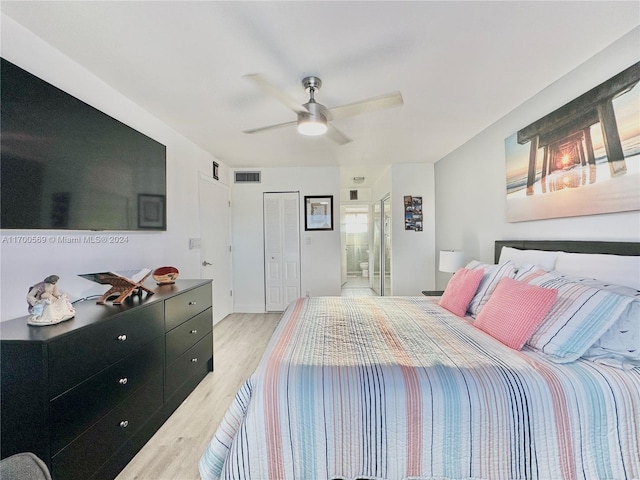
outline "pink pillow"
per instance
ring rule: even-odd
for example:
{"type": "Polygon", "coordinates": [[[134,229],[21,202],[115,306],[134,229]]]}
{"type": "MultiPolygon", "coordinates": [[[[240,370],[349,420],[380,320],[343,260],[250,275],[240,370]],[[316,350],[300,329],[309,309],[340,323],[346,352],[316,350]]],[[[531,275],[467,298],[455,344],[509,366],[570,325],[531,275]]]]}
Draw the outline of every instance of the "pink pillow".
{"type": "Polygon", "coordinates": [[[469,304],[473,298],[483,277],[483,269],[475,270],[460,268],[453,276],[450,280],[440,300],[439,304],[443,307],[456,315],[461,317],[465,316],[469,304]]]}
{"type": "Polygon", "coordinates": [[[477,317],[473,325],[486,332],[504,344],[519,351],[541,323],[555,302],[558,290],[532,285],[509,278],[503,278],[498,284],[495,290],[477,317]]]}

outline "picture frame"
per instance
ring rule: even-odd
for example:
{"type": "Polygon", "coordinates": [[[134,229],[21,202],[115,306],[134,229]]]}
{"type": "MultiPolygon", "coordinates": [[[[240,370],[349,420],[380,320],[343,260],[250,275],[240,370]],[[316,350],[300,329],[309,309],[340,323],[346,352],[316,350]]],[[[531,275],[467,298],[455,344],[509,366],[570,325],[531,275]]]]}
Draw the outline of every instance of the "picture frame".
{"type": "Polygon", "coordinates": [[[333,195],[327,195],[323,196],[304,196],[305,206],[305,231],[332,231],[334,227],[333,202],[333,195]]]}
{"type": "Polygon", "coordinates": [[[147,194],[138,194],[138,227],[159,230],[166,230],[165,195],[147,194]]]}
{"type": "Polygon", "coordinates": [[[419,231],[423,231],[422,196],[404,196],[405,226],[405,230],[419,231]]]}

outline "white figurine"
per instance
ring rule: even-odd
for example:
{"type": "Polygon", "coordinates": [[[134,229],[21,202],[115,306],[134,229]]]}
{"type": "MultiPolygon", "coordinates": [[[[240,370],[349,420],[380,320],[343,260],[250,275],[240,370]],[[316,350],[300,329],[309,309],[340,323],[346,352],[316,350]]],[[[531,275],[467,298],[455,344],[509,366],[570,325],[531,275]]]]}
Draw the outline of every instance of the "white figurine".
{"type": "Polygon", "coordinates": [[[31,325],[41,326],[56,324],[74,317],[75,311],[66,294],[61,294],[57,288],[57,284],[59,277],[55,275],[51,275],[44,279],[44,281],[30,287],[27,297],[30,316],[27,323],[31,325]]]}

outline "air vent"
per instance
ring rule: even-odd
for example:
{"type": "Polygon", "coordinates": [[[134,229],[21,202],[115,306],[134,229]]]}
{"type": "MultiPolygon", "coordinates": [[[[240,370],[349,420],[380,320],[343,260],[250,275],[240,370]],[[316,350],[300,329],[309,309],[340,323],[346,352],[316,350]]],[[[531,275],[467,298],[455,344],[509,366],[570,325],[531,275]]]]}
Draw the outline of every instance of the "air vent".
{"type": "Polygon", "coordinates": [[[261,172],[257,171],[234,171],[234,183],[261,183],[261,172]]]}

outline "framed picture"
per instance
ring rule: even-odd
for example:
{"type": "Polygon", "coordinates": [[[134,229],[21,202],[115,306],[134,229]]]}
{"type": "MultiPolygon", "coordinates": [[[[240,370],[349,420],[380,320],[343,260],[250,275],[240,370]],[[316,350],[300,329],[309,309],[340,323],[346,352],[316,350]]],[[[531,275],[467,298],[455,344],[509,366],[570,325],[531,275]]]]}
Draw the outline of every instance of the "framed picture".
{"type": "Polygon", "coordinates": [[[217,162],[213,162],[213,177],[215,180],[219,180],[219,165],[217,162]]]}
{"type": "Polygon", "coordinates": [[[305,196],[305,230],[333,230],[333,195],[328,196],[305,196]]]}
{"type": "Polygon", "coordinates": [[[162,230],[166,229],[165,214],[165,195],[142,194],[138,194],[138,227],[141,228],[157,229],[162,230]]]}
{"type": "Polygon", "coordinates": [[[404,196],[405,222],[405,230],[423,231],[422,199],[422,196],[404,196]]]}

